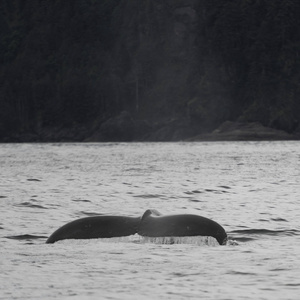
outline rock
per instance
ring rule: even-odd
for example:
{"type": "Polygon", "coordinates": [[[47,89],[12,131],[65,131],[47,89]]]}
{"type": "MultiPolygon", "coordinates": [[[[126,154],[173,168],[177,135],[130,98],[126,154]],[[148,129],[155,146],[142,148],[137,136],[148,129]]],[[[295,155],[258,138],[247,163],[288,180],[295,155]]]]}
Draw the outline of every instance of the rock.
{"type": "Polygon", "coordinates": [[[294,133],[298,138],[299,140],[300,138],[300,123],[295,130],[294,133]]]}
{"type": "Polygon", "coordinates": [[[94,142],[103,141],[132,141],[134,134],[134,123],[130,114],[126,111],[122,111],[117,117],[113,117],[102,123],[99,129],[95,131],[93,135],[85,141],[96,141],[94,142]]]}
{"type": "Polygon", "coordinates": [[[75,125],[71,127],[46,127],[39,130],[39,134],[38,141],[43,142],[82,142],[89,133],[89,131],[86,127],[77,125],[75,125]]]}
{"type": "Polygon", "coordinates": [[[277,130],[272,128],[266,127],[257,122],[243,123],[245,122],[236,122],[226,121],[218,128],[211,133],[207,134],[202,134],[189,139],[191,141],[245,141],[273,140],[291,140],[296,139],[296,137],[281,130],[277,130]]]}
{"type": "Polygon", "coordinates": [[[183,140],[193,135],[194,131],[188,120],[182,119],[173,119],[171,120],[162,124],[157,125],[156,129],[154,129],[152,133],[148,136],[147,140],[154,141],[178,141],[183,140]]]}
{"type": "Polygon", "coordinates": [[[103,123],[101,125],[94,133],[94,134],[85,140],[90,142],[92,141],[96,142],[107,141],[114,141],[127,142],[140,140],[144,140],[146,135],[153,129],[146,121],[140,120],[134,120],[131,115],[127,111],[123,111],[117,116],[109,119],[103,123]]]}
{"type": "Polygon", "coordinates": [[[148,136],[152,130],[153,129],[151,125],[148,122],[144,120],[136,120],[135,122],[134,120],[134,125],[135,129],[134,130],[135,136],[134,140],[142,141],[146,140],[148,136]]]}

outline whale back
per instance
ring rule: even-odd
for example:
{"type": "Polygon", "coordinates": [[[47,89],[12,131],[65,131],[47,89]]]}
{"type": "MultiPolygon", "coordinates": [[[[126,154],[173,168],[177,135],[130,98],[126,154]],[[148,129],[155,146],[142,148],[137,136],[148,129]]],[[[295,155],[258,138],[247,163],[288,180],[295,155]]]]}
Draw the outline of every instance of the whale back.
{"type": "Polygon", "coordinates": [[[152,210],[147,210],[144,214],[142,218],[138,229],[138,233],[143,236],[154,237],[166,237],[175,236],[179,237],[186,236],[211,236],[217,239],[220,245],[226,243],[227,235],[223,227],[216,222],[210,219],[201,216],[189,214],[173,215],[162,215],[156,211],[152,210]]]}

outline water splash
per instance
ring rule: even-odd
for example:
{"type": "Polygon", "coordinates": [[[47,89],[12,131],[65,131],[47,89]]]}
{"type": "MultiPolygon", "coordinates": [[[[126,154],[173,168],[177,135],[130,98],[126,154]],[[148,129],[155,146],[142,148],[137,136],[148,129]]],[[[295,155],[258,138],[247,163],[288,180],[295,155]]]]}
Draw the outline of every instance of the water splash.
{"type": "Polygon", "coordinates": [[[173,244],[192,244],[202,246],[219,246],[219,244],[215,238],[207,236],[187,236],[183,237],[141,237],[141,243],[167,244],[169,245],[173,244]]]}

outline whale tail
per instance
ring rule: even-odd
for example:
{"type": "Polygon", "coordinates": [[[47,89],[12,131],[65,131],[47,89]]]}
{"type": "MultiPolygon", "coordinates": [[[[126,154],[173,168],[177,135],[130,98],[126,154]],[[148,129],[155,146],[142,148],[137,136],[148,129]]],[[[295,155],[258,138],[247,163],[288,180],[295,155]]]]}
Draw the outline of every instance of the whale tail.
{"type": "Polygon", "coordinates": [[[162,214],[158,211],[155,209],[150,209],[146,210],[141,219],[141,221],[145,220],[148,216],[152,215],[157,216],[161,216],[162,214]]]}
{"type": "Polygon", "coordinates": [[[96,216],[79,219],[66,224],[58,229],[47,239],[46,243],[54,243],[57,241],[65,239],[80,239],[103,238],[119,237],[137,234],[147,237],[173,237],[210,236],[215,238],[220,245],[225,245],[227,241],[227,235],[223,227],[214,221],[204,217],[190,214],[168,215],[163,215],[155,209],[149,209],[144,212],[142,217],[108,216],[96,216]]]}
{"type": "Polygon", "coordinates": [[[138,230],[138,234],[147,237],[167,237],[210,236],[215,238],[220,245],[225,245],[227,240],[227,235],[223,227],[216,222],[210,219],[201,216],[189,214],[169,215],[163,215],[153,208],[146,210],[141,219],[138,230]]]}

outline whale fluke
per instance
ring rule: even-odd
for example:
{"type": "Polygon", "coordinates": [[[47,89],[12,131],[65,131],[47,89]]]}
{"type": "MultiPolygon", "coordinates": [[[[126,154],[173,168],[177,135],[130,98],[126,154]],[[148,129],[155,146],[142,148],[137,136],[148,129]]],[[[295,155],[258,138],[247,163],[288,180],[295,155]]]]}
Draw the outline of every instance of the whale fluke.
{"type": "Polygon", "coordinates": [[[83,239],[104,238],[119,237],[132,235],[136,234],[140,220],[140,217],[107,216],[100,215],[102,216],[85,217],[68,223],[58,229],[47,239],[46,243],[53,243],[60,240],[69,239],[83,239]]]}
{"type": "Polygon", "coordinates": [[[162,215],[155,210],[147,210],[142,217],[139,227],[138,233],[143,236],[154,237],[166,237],[175,236],[179,237],[186,236],[211,236],[215,238],[221,246],[227,242],[227,235],[223,227],[216,222],[210,219],[200,216],[191,214],[171,215],[162,215]]]}
{"type": "Polygon", "coordinates": [[[46,243],[54,243],[57,241],[67,239],[82,239],[105,238],[129,236],[137,233],[142,236],[151,237],[169,237],[198,236],[210,236],[215,238],[221,246],[227,243],[227,235],[223,227],[213,220],[201,216],[190,214],[168,215],[162,215],[156,210],[147,209],[142,217],[110,216],[106,216],[102,215],[82,218],[68,223],[58,229],[47,239],[46,243]]]}

